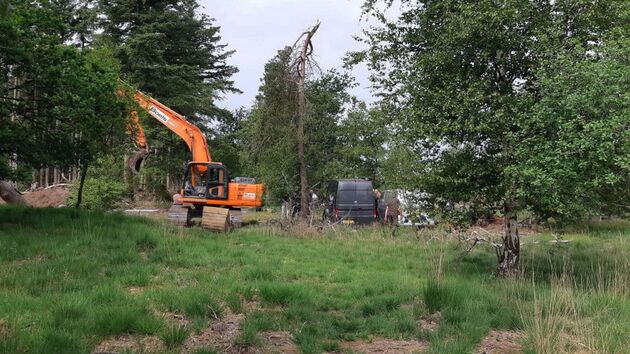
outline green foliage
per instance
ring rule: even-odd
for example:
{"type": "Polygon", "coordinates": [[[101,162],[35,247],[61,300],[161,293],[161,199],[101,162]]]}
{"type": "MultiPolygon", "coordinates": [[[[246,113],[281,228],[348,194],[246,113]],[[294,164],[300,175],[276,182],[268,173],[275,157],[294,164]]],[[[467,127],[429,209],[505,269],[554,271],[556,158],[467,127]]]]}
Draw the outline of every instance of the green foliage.
{"type": "MultiPolygon", "coordinates": [[[[223,93],[238,92],[230,78],[238,69],[226,62],[234,51],[227,50],[220,37],[220,29],[208,15],[200,14],[198,1],[184,1],[164,0],[139,3],[134,0],[100,1],[98,10],[103,14],[101,24],[104,30],[102,42],[114,44],[116,51],[116,57],[120,60],[123,77],[144,92],[153,96],[204,130],[212,142],[214,135],[208,128],[215,121],[221,122],[231,119],[231,113],[216,106],[215,102],[223,93]]],[[[159,168],[163,174],[181,175],[184,162],[190,160],[190,153],[182,140],[145,113],[139,112],[153,153],[146,162],[146,166],[159,168]]]]}
{"type": "MultiPolygon", "coordinates": [[[[0,18],[1,29],[0,46],[7,49],[0,52],[0,83],[3,92],[0,102],[0,141],[0,161],[4,162],[10,154],[19,165],[38,167],[44,165],[66,166],[79,163],[88,163],[108,148],[124,134],[123,104],[119,101],[115,93],[118,75],[118,65],[107,48],[79,50],[66,44],[78,31],[70,24],[77,24],[65,4],[46,2],[34,8],[29,1],[14,1],[11,6],[8,15],[0,18]]],[[[7,171],[3,166],[0,171],[7,171]]]]}
{"type": "Polygon", "coordinates": [[[537,214],[545,220],[551,217],[557,220],[575,220],[595,214],[623,214],[628,212],[630,193],[630,130],[627,125],[630,114],[630,97],[627,89],[630,85],[630,67],[627,62],[628,46],[630,40],[629,36],[622,40],[626,44],[609,42],[602,52],[593,54],[603,57],[575,61],[575,57],[583,56],[583,50],[568,51],[557,56],[541,70],[539,88],[544,96],[533,108],[530,114],[521,123],[524,129],[513,136],[519,143],[514,151],[520,163],[507,171],[519,179],[519,192],[537,214]]]}
{"type": "MultiPolygon", "coordinates": [[[[130,195],[127,187],[122,181],[100,176],[86,177],[84,186],[81,206],[88,209],[96,209],[107,210],[116,207],[118,202],[130,195]]],[[[74,206],[78,198],[79,183],[71,185],[71,194],[66,202],[70,206],[74,206]]]]}
{"type": "MultiPolygon", "coordinates": [[[[241,133],[244,149],[242,156],[245,173],[255,176],[267,186],[267,194],[271,203],[299,200],[299,168],[297,152],[296,122],[297,110],[297,89],[291,62],[290,48],[285,48],[266,64],[263,80],[256,102],[249,115],[249,119],[242,123],[241,133]]],[[[341,127],[346,105],[351,101],[347,91],[353,84],[352,78],[333,70],[325,73],[318,77],[311,77],[306,84],[307,115],[305,121],[305,159],[307,163],[307,171],[308,183],[317,194],[323,193],[330,179],[355,175],[354,164],[349,159],[360,159],[357,151],[343,151],[351,138],[344,139],[345,135],[352,133],[353,122],[348,122],[345,126],[341,127]]],[[[371,177],[372,171],[365,171],[371,177]]]]}
{"type": "MultiPolygon", "coordinates": [[[[468,222],[501,209],[506,205],[532,210],[542,217],[552,216],[566,218],[582,216],[587,210],[600,212],[615,204],[627,204],[619,200],[628,200],[628,157],[627,116],[627,44],[627,37],[628,3],[623,1],[589,2],[571,0],[550,2],[512,1],[498,3],[490,1],[472,3],[458,1],[424,2],[403,1],[402,12],[396,20],[388,20],[377,1],[367,0],[364,10],[382,21],[382,25],[367,32],[364,39],[371,46],[365,52],[350,54],[349,62],[365,60],[371,68],[375,83],[383,97],[381,103],[386,115],[392,117],[392,130],[396,133],[392,152],[403,157],[389,156],[401,170],[397,173],[408,188],[427,191],[430,201],[446,214],[468,222]]],[[[385,1],[385,7],[393,6],[393,1],[385,1]]]]}
{"type": "Polygon", "coordinates": [[[154,164],[149,164],[149,166],[143,167],[140,174],[144,177],[144,181],[145,189],[150,195],[155,196],[158,200],[167,201],[171,201],[172,199],[171,193],[166,189],[166,185],[164,181],[166,177],[166,171],[158,166],[152,165],[154,164]]]}
{"type": "Polygon", "coordinates": [[[272,202],[279,202],[297,197],[299,189],[298,166],[294,118],[297,113],[296,95],[297,91],[290,65],[290,48],[285,48],[266,64],[261,86],[256,101],[243,132],[245,143],[244,159],[247,167],[247,174],[252,174],[268,186],[268,196],[272,202]]]}

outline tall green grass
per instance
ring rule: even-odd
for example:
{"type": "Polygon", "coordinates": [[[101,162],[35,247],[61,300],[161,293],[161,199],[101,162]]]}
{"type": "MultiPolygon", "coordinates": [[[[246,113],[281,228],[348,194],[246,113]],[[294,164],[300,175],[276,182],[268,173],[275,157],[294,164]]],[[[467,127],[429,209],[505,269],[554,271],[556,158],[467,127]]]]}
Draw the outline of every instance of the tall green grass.
{"type": "Polygon", "coordinates": [[[401,229],[394,236],[379,229],[343,230],[315,235],[295,235],[257,225],[224,235],[197,229],[178,228],[138,217],[70,209],[29,209],[0,207],[0,325],[0,335],[0,353],[87,353],[106,337],[122,334],[151,334],[161,338],[169,352],[177,352],[188,336],[229,311],[246,312],[238,345],[259,345],[258,332],[288,330],[304,353],[313,353],[337,349],[339,342],[374,337],[418,339],[430,342],[433,353],[459,353],[472,351],[490,329],[525,330],[524,346],[531,351],[572,347],[545,343],[555,332],[587,342],[593,350],[616,352],[627,350],[630,310],[626,265],[630,251],[627,238],[630,226],[590,226],[565,235],[570,243],[556,247],[547,242],[549,235],[527,238],[523,251],[524,274],[520,279],[504,280],[493,276],[495,261],[492,251],[480,248],[461,258],[461,248],[442,231],[434,231],[436,237],[418,239],[411,230],[401,229]],[[434,311],[443,315],[438,330],[428,334],[416,322],[434,311]],[[166,311],[182,314],[194,325],[190,328],[176,327],[157,314],[166,311]],[[556,305],[558,288],[572,295],[563,295],[561,312],[556,305]]]}

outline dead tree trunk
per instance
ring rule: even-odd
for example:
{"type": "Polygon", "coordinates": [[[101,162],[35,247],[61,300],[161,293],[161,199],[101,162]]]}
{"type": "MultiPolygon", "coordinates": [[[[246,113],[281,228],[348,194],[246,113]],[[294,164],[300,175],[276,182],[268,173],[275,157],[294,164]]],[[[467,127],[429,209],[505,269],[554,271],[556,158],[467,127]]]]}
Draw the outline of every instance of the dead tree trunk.
{"type": "Polygon", "coordinates": [[[500,247],[498,272],[502,275],[507,276],[515,275],[519,271],[520,255],[520,242],[518,230],[517,210],[516,209],[513,202],[506,202],[504,206],[504,234],[502,247],[500,247]]]}
{"type": "Polygon", "coordinates": [[[319,21],[312,28],[302,34],[300,38],[305,37],[297,61],[298,83],[298,100],[297,135],[300,186],[300,216],[307,218],[310,213],[310,195],[308,189],[307,170],[305,158],[305,135],[304,130],[306,113],[305,85],[306,77],[306,68],[310,57],[313,51],[312,38],[319,26],[319,21]]]}
{"type": "Polygon", "coordinates": [[[6,203],[11,204],[24,205],[28,205],[24,199],[21,194],[11,183],[4,181],[0,181],[0,196],[6,203]]]}

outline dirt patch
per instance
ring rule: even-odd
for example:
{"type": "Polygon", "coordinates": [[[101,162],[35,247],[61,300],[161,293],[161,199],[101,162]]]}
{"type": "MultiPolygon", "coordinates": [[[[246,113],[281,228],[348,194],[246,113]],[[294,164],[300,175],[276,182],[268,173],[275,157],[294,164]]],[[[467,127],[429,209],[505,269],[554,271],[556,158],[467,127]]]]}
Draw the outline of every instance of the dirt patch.
{"type": "Polygon", "coordinates": [[[437,330],[439,326],[439,324],[442,319],[442,317],[441,312],[436,312],[422,317],[418,322],[419,327],[425,331],[428,332],[433,332],[437,330]]]}
{"type": "Polygon", "coordinates": [[[48,259],[46,256],[42,255],[35,255],[35,256],[23,259],[15,260],[11,262],[12,267],[13,266],[20,266],[26,264],[42,263],[48,259]]]}
{"type": "Polygon", "coordinates": [[[520,341],[523,337],[525,333],[514,331],[509,331],[491,330],[481,342],[474,353],[481,354],[518,354],[522,353],[522,348],[520,341]]]}
{"type": "Polygon", "coordinates": [[[27,192],[23,194],[24,198],[29,205],[35,207],[57,207],[65,203],[65,201],[70,194],[69,186],[56,186],[51,188],[43,189],[36,190],[32,192],[27,192]]]}
{"type": "Polygon", "coordinates": [[[144,251],[140,251],[138,254],[140,259],[143,261],[147,261],[149,258],[149,257],[148,253],[144,251]]]}
{"type": "Polygon", "coordinates": [[[11,329],[9,325],[6,321],[2,320],[0,320],[0,338],[8,338],[11,333],[11,329]]]}
{"type": "Polygon", "coordinates": [[[262,339],[264,343],[263,348],[263,353],[274,353],[295,354],[299,353],[299,349],[293,341],[293,337],[291,333],[286,331],[277,331],[275,332],[263,332],[259,334],[262,339]]]}
{"type": "Polygon", "coordinates": [[[199,334],[195,334],[189,337],[184,344],[182,353],[190,353],[202,348],[211,348],[222,353],[239,353],[248,352],[234,344],[234,340],[241,332],[240,324],[246,317],[242,314],[226,314],[223,318],[215,320],[206,329],[202,330],[199,334]]]}
{"type": "Polygon", "coordinates": [[[144,287],[136,286],[129,286],[128,288],[127,286],[127,291],[132,295],[138,295],[143,293],[145,289],[144,287]]]}
{"type": "Polygon", "coordinates": [[[94,354],[103,353],[120,353],[127,352],[152,353],[159,353],[165,350],[163,343],[157,336],[148,336],[150,335],[139,336],[126,334],[120,336],[108,338],[96,346],[92,353],[94,354]]]}
{"type": "Polygon", "coordinates": [[[382,338],[372,338],[374,339],[363,341],[349,341],[340,343],[340,347],[344,349],[360,353],[371,354],[375,353],[398,354],[409,354],[423,352],[429,349],[429,344],[415,340],[397,340],[382,338]]]}

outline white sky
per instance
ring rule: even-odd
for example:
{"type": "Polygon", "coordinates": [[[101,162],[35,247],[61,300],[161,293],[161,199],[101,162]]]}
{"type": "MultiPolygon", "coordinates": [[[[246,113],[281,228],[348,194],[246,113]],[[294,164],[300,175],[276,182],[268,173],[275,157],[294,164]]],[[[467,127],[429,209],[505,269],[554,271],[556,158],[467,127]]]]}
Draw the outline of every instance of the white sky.
{"type": "MultiPolygon", "coordinates": [[[[342,67],[342,58],[346,52],[363,49],[362,45],[351,37],[359,33],[367,25],[365,20],[361,21],[361,6],[364,0],[201,0],[202,12],[216,19],[215,23],[221,27],[222,43],[227,43],[229,49],[237,50],[228,62],[241,70],[233,77],[236,87],[244,92],[239,95],[228,95],[217,105],[230,109],[235,109],[242,106],[250,107],[257,93],[265,64],[284,46],[293,44],[300,34],[320,19],[321,25],[313,39],[315,58],[323,70],[342,67]]],[[[354,69],[353,74],[359,84],[351,93],[361,99],[370,102],[374,101],[369,90],[368,73],[364,65],[354,69]]]]}

